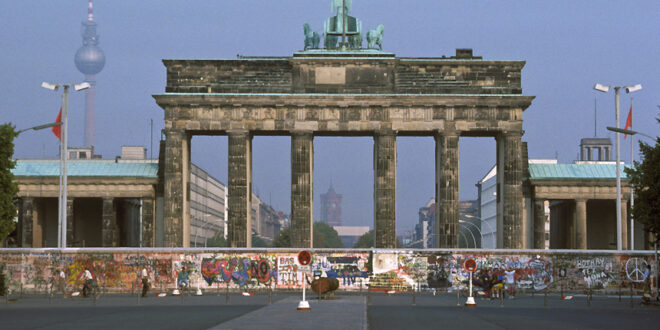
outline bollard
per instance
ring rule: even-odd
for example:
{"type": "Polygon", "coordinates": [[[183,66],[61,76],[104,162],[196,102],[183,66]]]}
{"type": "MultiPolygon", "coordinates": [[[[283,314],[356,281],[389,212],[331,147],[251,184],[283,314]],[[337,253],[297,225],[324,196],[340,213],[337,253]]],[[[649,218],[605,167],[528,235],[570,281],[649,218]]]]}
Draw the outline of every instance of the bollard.
{"type": "Polygon", "coordinates": [[[272,304],[272,286],[273,285],[269,286],[268,295],[268,303],[269,305],[272,304]]]}
{"type": "Polygon", "coordinates": [[[456,294],[457,298],[457,306],[461,306],[460,301],[460,286],[458,286],[456,291],[457,295],[456,294]]]}
{"type": "Polygon", "coordinates": [[[140,305],[141,303],[141,295],[139,291],[137,293],[137,305],[140,305]]]}
{"type": "Polygon", "coordinates": [[[23,291],[23,285],[21,281],[20,286],[19,299],[22,299],[23,291]]]}
{"type": "Polygon", "coordinates": [[[620,282],[618,288],[618,301],[621,302],[621,292],[622,282],[620,282]]]}
{"type": "Polygon", "coordinates": [[[547,286],[544,291],[544,307],[547,307],[547,301],[548,303],[547,296],[547,286]]]}
{"type": "Polygon", "coordinates": [[[501,308],[504,307],[504,291],[502,290],[500,290],[499,299],[500,297],[500,306],[501,308]]]}
{"type": "Polygon", "coordinates": [[[564,299],[563,298],[564,296],[563,287],[563,283],[560,283],[560,298],[564,299]]]}
{"type": "Polygon", "coordinates": [[[631,282],[630,291],[630,305],[631,309],[634,308],[633,295],[633,287],[631,282]]]}
{"type": "Polygon", "coordinates": [[[412,288],[412,306],[416,306],[416,291],[414,285],[412,288]]]}
{"type": "Polygon", "coordinates": [[[363,294],[362,289],[363,282],[364,281],[360,280],[360,284],[359,288],[360,296],[364,295],[363,294]]]}
{"type": "Polygon", "coordinates": [[[181,290],[180,294],[181,300],[181,304],[184,304],[184,294],[185,296],[184,292],[186,291],[182,290],[181,290]]]}
{"type": "Polygon", "coordinates": [[[95,292],[93,296],[93,306],[96,307],[97,305],[97,298],[98,296],[96,292],[95,292]]]}
{"type": "Polygon", "coordinates": [[[367,305],[370,305],[371,303],[371,296],[370,292],[371,292],[369,288],[367,288],[367,305]]]}
{"type": "Polygon", "coordinates": [[[229,281],[227,281],[226,290],[226,304],[229,304],[230,303],[229,290],[229,281]]]}

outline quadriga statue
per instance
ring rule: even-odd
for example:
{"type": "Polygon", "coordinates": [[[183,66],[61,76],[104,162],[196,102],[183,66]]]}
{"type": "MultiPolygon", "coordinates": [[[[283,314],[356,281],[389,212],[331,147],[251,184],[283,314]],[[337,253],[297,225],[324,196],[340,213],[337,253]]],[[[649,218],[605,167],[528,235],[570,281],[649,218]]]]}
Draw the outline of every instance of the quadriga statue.
{"type": "Polygon", "coordinates": [[[382,43],[384,32],[384,26],[383,24],[379,24],[376,28],[375,30],[369,30],[367,34],[367,38],[368,46],[369,49],[374,49],[376,45],[378,45],[380,50],[382,50],[382,43]]]}
{"type": "Polygon", "coordinates": [[[306,23],[303,25],[305,37],[305,43],[304,50],[307,50],[308,48],[317,49],[319,48],[320,40],[320,35],[315,31],[313,31],[308,23],[306,23]]]}

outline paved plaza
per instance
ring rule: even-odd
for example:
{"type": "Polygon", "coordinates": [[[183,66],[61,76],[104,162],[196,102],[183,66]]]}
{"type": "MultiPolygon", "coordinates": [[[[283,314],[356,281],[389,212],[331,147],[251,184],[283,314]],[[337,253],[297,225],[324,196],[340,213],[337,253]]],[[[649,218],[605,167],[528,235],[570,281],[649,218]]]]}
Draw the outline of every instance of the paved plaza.
{"type": "Polygon", "coordinates": [[[369,295],[338,293],[333,300],[317,301],[315,295],[309,296],[311,311],[296,311],[301,294],[291,293],[274,294],[269,300],[268,294],[258,293],[253,296],[244,296],[232,293],[227,304],[226,295],[208,294],[203,296],[165,297],[159,298],[152,295],[139,301],[136,296],[104,295],[95,301],[91,298],[63,299],[60,295],[49,299],[43,295],[12,296],[8,303],[0,296],[0,329],[109,329],[113,328],[130,329],[368,329],[531,329],[555,329],[561,327],[575,329],[655,329],[660,323],[660,307],[641,305],[640,297],[634,297],[632,305],[629,297],[595,296],[588,304],[585,296],[578,296],[569,301],[563,301],[556,295],[519,296],[514,300],[486,300],[477,298],[477,307],[469,308],[462,305],[464,297],[458,299],[454,294],[422,295],[373,293],[369,295]]]}

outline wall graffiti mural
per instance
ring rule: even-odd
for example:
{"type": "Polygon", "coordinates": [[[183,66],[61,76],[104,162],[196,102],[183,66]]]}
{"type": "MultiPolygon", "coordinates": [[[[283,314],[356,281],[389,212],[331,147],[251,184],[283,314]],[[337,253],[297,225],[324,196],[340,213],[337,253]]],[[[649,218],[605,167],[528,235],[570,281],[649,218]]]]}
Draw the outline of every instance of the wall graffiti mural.
{"type": "MultiPolygon", "coordinates": [[[[632,252],[627,254],[599,252],[595,253],[524,250],[515,252],[490,250],[486,251],[456,252],[441,250],[389,250],[385,251],[345,250],[311,250],[313,255],[311,271],[314,275],[339,279],[339,290],[357,290],[364,289],[389,291],[430,290],[454,290],[466,286],[470,274],[463,269],[464,261],[472,257],[477,263],[476,276],[486,273],[499,278],[506,270],[514,270],[518,289],[557,290],[560,286],[565,290],[600,290],[611,292],[621,287],[631,287],[636,290],[641,290],[640,282],[647,264],[654,268],[651,252],[632,252]],[[560,268],[566,271],[564,276],[559,275],[560,268]]],[[[140,270],[145,267],[152,278],[155,290],[167,291],[175,288],[177,275],[185,265],[189,273],[191,286],[206,289],[218,289],[222,288],[246,290],[263,288],[301,289],[304,281],[302,269],[297,260],[297,254],[288,250],[269,249],[252,252],[243,250],[239,253],[228,249],[207,250],[203,252],[181,249],[170,252],[146,249],[81,249],[62,251],[55,249],[0,249],[0,268],[4,269],[8,286],[13,290],[23,290],[27,292],[46,292],[52,284],[59,269],[64,269],[69,289],[81,287],[83,270],[89,268],[101,288],[110,292],[133,292],[141,287],[140,270]]]]}

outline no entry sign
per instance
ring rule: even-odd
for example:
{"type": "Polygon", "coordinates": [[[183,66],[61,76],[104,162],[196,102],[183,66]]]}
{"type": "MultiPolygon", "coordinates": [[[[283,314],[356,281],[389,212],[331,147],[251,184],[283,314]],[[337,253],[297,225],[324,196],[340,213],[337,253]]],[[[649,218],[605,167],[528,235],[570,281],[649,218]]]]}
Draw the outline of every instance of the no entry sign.
{"type": "Polygon", "coordinates": [[[465,270],[470,271],[468,272],[473,272],[476,270],[477,264],[475,260],[471,258],[465,261],[464,266],[465,270]]]}
{"type": "Polygon", "coordinates": [[[298,261],[301,265],[305,266],[310,264],[312,259],[310,251],[304,250],[298,253],[298,261]]]}

